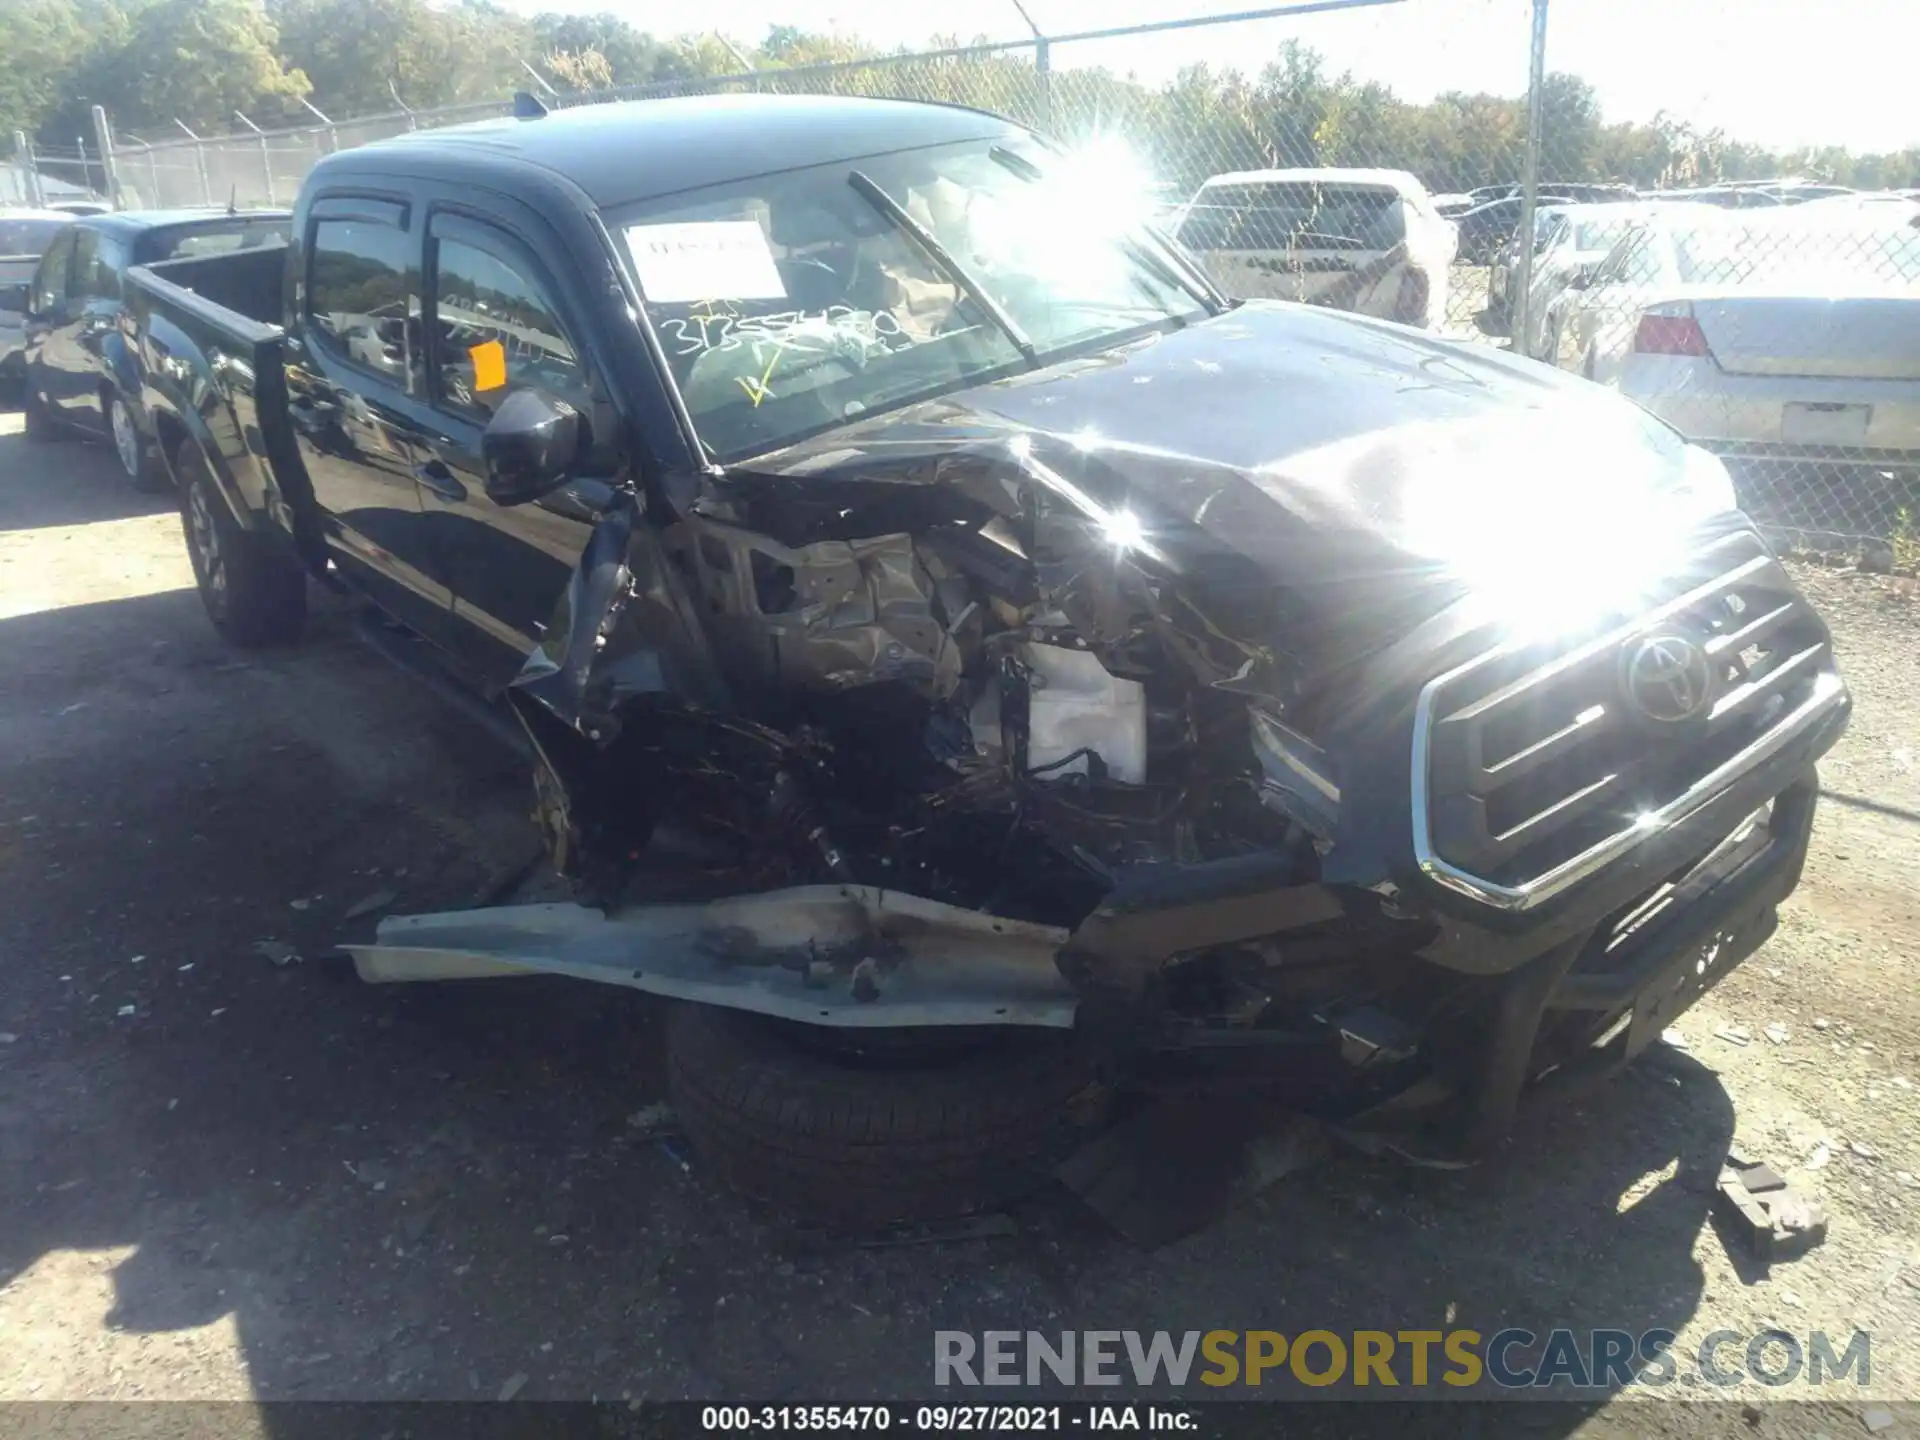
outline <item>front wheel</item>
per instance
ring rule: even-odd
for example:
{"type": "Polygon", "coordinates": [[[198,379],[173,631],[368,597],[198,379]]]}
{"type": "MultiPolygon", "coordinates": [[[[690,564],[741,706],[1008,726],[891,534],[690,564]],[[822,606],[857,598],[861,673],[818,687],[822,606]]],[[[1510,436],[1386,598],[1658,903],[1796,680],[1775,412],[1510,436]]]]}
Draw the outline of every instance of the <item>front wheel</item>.
{"type": "Polygon", "coordinates": [[[1055,1031],[864,1031],[808,1033],[810,1027],[703,1004],[681,1004],[669,1018],[667,1053],[672,1103],[703,1166],[736,1189],[817,1222],[856,1229],[947,1218],[1001,1205],[1044,1183],[1052,1167],[1100,1122],[1109,1096],[1104,1066],[1085,1040],[1055,1031]]]}
{"type": "Polygon", "coordinates": [[[199,594],[214,627],[231,643],[248,648],[290,643],[299,637],[306,617],[306,578],[303,570],[273,546],[266,537],[242,529],[216,487],[205,456],[196,441],[186,440],[177,454],[183,527],[199,594]]]}
{"type": "Polygon", "coordinates": [[[140,431],[127,402],[115,392],[108,397],[108,422],[115,452],[123,472],[134,489],[143,493],[155,493],[166,488],[167,479],[140,431]]]}

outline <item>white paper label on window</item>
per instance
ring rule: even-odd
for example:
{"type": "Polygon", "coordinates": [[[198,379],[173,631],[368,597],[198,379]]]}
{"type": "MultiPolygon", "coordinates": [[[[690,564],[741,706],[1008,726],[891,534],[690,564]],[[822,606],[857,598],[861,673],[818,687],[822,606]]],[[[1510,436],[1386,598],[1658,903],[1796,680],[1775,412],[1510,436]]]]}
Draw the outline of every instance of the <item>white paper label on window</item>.
{"type": "Polygon", "coordinates": [[[715,300],[784,299],[787,294],[765,234],[756,220],[668,223],[626,227],[624,232],[646,300],[655,303],[676,303],[715,300]]]}

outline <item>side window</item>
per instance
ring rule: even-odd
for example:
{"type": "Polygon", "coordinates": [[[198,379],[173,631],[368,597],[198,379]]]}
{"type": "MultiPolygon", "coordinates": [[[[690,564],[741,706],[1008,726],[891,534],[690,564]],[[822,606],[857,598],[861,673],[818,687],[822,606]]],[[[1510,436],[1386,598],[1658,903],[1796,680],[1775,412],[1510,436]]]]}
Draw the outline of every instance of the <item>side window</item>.
{"type": "Polygon", "coordinates": [[[1648,241],[1648,234],[1644,229],[1621,240],[1603,262],[1596,274],[1595,285],[1619,284],[1628,279],[1629,267],[1634,261],[1635,256],[1645,251],[1648,241]]]}
{"type": "Polygon", "coordinates": [[[435,237],[430,262],[434,302],[433,359],[434,400],[443,407],[484,424],[506,395],[516,388],[540,387],[590,415],[593,395],[577,350],[566,334],[550,295],[521,262],[461,239],[435,237]]]}
{"type": "Polygon", "coordinates": [[[40,265],[34,303],[36,311],[44,312],[63,303],[66,295],[74,250],[74,232],[68,231],[57,239],[47,250],[40,265]]]}
{"type": "Polygon", "coordinates": [[[78,300],[117,299],[120,294],[118,264],[121,258],[117,246],[98,231],[84,228],[78,231],[67,293],[78,300]]]}
{"type": "Polygon", "coordinates": [[[306,313],[315,343],[339,359],[366,370],[399,389],[411,393],[417,338],[408,268],[408,236],[396,226],[360,219],[321,220],[313,225],[308,258],[306,313]]]}
{"type": "Polygon", "coordinates": [[[1640,285],[1656,283],[1661,277],[1661,267],[1655,249],[1654,237],[1650,232],[1643,235],[1633,249],[1624,257],[1625,267],[1625,279],[1628,284],[1640,285]]]}

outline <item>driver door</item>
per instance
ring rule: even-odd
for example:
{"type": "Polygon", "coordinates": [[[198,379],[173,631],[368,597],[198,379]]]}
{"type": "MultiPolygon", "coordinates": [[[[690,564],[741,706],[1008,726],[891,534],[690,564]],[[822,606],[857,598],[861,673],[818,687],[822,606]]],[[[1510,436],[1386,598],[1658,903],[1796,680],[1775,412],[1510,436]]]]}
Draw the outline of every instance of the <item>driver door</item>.
{"type": "Polygon", "coordinates": [[[542,638],[574,572],[608,491],[604,483],[569,483],[532,502],[503,506],[488,497],[482,443],[486,425],[505,396],[520,388],[537,388],[577,409],[591,438],[580,468],[582,476],[613,477],[624,469],[617,425],[578,339],[585,329],[570,318],[564,294],[530,245],[500,226],[464,213],[436,210],[429,219],[425,269],[428,400],[434,415],[417,470],[422,510],[432,531],[432,564],[453,598],[453,644],[465,667],[491,689],[507,685],[542,638]]]}

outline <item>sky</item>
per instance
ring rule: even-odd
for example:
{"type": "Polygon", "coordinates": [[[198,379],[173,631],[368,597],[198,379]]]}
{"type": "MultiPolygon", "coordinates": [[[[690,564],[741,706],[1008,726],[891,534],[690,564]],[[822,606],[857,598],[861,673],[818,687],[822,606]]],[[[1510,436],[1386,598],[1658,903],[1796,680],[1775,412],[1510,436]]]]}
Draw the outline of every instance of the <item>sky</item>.
{"type": "MultiPolygon", "coordinates": [[[[1771,149],[1838,143],[1860,151],[1894,150],[1919,142],[1920,12],[1907,0],[1550,0],[1547,67],[1577,73],[1595,87],[1608,119],[1647,120],[1660,110],[1771,149]]],[[[1097,64],[1156,83],[1196,60],[1255,71],[1287,38],[1297,38],[1326,54],[1332,70],[1386,83],[1404,98],[1420,102],[1448,89],[1518,94],[1526,89],[1531,0],[1400,0],[1375,7],[1055,47],[1055,68],[1097,64]]],[[[705,0],[695,9],[640,0],[509,0],[519,10],[613,11],[643,30],[668,36],[689,29],[689,15],[737,40],[758,40],[775,22],[856,35],[881,44],[919,46],[935,31],[1013,39],[1030,34],[1011,0],[979,0],[970,9],[925,9],[889,0],[705,0]]],[[[1050,34],[1256,8],[1275,0],[1022,0],[1037,23],[1050,34]]]]}

